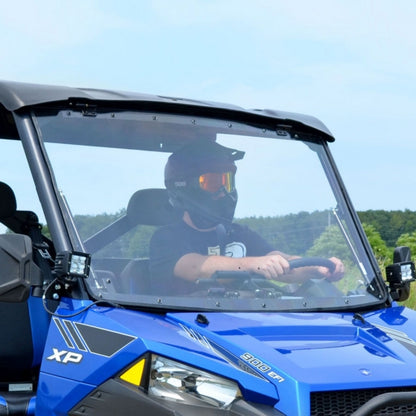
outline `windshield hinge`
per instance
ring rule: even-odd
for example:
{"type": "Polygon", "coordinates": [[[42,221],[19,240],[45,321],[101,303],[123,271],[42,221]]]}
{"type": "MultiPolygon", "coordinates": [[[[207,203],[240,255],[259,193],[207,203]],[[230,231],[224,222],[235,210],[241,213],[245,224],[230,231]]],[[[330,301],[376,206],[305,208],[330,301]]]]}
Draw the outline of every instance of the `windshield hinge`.
{"type": "Polygon", "coordinates": [[[96,117],[97,115],[97,106],[96,104],[84,103],[76,103],[72,106],[77,110],[80,111],[83,116],[88,117],[96,117]]]}
{"type": "Polygon", "coordinates": [[[276,127],[276,131],[277,135],[282,136],[288,136],[292,135],[290,133],[293,127],[292,125],[284,124],[277,124],[276,127]]]}

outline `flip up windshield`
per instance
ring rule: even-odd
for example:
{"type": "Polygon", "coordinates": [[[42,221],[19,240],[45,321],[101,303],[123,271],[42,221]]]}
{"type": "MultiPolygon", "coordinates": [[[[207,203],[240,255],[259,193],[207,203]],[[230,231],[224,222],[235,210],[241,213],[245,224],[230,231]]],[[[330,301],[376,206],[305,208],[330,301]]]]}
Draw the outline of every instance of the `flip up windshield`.
{"type": "Polygon", "coordinates": [[[325,142],[318,137],[282,129],[250,125],[235,121],[182,115],[120,111],[97,111],[92,114],[66,110],[56,114],[38,112],[35,122],[54,171],[74,250],[86,251],[92,254],[92,272],[86,281],[92,296],[126,305],[199,310],[258,311],[335,309],[367,306],[378,302],[378,284],[328,159],[325,142]]]}

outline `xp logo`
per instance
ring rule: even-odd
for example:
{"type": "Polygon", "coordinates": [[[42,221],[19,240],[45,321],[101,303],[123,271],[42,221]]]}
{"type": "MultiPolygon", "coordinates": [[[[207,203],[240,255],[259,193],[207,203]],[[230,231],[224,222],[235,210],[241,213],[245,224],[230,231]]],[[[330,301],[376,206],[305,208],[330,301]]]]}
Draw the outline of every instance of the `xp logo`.
{"type": "Polygon", "coordinates": [[[82,354],[74,352],[71,352],[63,350],[59,351],[57,348],[53,348],[53,354],[48,357],[47,356],[47,360],[53,361],[53,360],[63,364],[72,363],[78,364],[82,359],[83,358],[82,354]]]}

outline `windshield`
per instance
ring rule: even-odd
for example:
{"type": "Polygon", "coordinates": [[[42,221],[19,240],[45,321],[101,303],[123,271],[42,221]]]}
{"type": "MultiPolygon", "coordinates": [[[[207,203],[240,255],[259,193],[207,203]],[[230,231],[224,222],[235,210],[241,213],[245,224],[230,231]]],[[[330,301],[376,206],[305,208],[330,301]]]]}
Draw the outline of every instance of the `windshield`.
{"type": "Polygon", "coordinates": [[[258,311],[335,309],[354,306],[367,306],[378,301],[375,277],[331,167],[324,142],[319,139],[301,141],[301,135],[229,121],[179,115],[117,111],[88,114],[70,110],[54,115],[37,115],[36,124],[54,171],[74,249],[92,254],[92,271],[86,282],[93,297],[128,305],[200,310],[258,311]]]}

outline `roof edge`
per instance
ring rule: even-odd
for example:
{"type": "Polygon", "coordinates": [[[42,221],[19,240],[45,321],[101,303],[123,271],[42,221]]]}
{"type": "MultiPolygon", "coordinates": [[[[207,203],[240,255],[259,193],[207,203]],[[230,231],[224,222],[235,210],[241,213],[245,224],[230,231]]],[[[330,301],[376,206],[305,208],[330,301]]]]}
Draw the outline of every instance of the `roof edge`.
{"type": "Polygon", "coordinates": [[[325,125],[318,119],[309,115],[266,109],[247,109],[229,104],[210,101],[206,101],[131,92],[90,88],[84,88],[39,84],[0,80],[0,102],[8,111],[17,111],[22,108],[44,104],[67,101],[74,99],[97,101],[112,103],[152,103],[162,107],[164,106],[191,107],[201,110],[205,109],[221,111],[238,114],[240,118],[245,115],[250,118],[257,117],[276,120],[277,124],[282,123],[294,123],[303,125],[310,129],[318,131],[323,134],[328,141],[334,141],[334,137],[325,125]]]}

